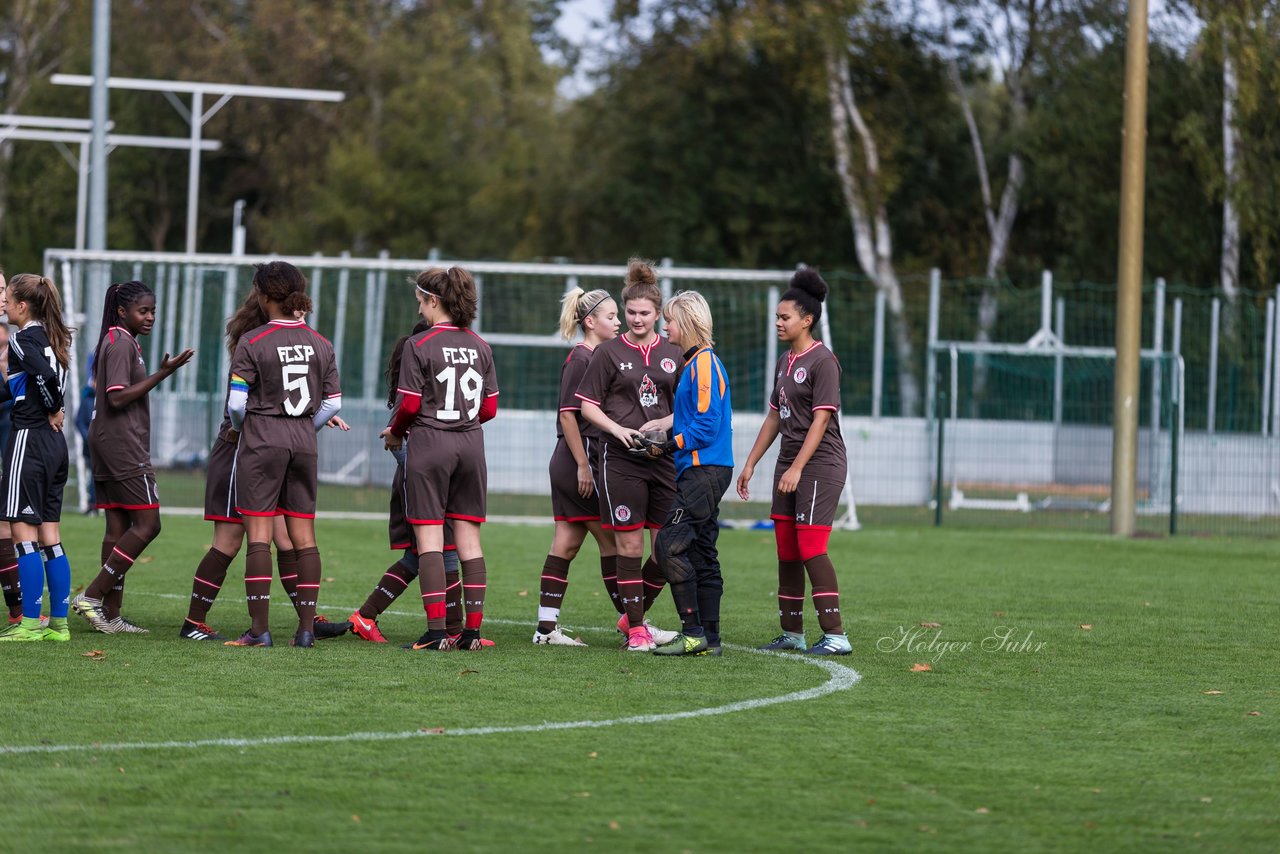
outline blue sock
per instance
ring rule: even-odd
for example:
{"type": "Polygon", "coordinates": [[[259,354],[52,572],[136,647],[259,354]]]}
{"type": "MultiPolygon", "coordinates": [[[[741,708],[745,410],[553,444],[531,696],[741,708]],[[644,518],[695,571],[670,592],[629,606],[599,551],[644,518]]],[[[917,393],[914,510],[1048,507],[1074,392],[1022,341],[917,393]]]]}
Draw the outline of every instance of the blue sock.
{"type": "Polygon", "coordinates": [[[42,596],[45,586],[44,570],[40,552],[36,543],[23,541],[15,544],[15,551],[17,555],[19,578],[22,592],[23,618],[39,619],[41,615],[42,596]]]}
{"type": "Polygon", "coordinates": [[[50,597],[50,617],[55,618],[64,618],[68,616],[71,587],[71,568],[62,546],[58,543],[42,549],[46,575],[50,597]]]}

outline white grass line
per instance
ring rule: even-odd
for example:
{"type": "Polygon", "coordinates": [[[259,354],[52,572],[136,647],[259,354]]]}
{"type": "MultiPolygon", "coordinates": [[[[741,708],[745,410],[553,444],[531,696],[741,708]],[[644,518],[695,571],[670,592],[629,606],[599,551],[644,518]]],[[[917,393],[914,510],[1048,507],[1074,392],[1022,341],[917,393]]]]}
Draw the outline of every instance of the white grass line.
{"type": "MultiPolygon", "coordinates": [[[[323,744],[353,742],[395,741],[429,737],[491,735],[521,733],[530,734],[565,730],[602,728],[625,725],[648,724],[714,716],[815,699],[854,687],[863,678],[856,670],[832,660],[757,650],[749,647],[725,643],[726,649],[801,663],[826,670],[830,678],[819,686],[778,696],[743,700],[717,706],[678,712],[630,716],[600,720],[584,720],[508,726],[496,726],[438,730],[414,730],[394,732],[358,732],[328,736],[306,735],[288,735],[253,738],[225,738],[179,741],[22,745],[0,745],[0,756],[82,752],[103,752],[230,747],[241,748],[293,744],[323,744]]],[[[514,625],[524,625],[524,622],[491,620],[514,625]]],[[[166,597],[173,594],[149,594],[166,597]]],[[[611,628],[591,631],[615,631],[611,628]]]]}

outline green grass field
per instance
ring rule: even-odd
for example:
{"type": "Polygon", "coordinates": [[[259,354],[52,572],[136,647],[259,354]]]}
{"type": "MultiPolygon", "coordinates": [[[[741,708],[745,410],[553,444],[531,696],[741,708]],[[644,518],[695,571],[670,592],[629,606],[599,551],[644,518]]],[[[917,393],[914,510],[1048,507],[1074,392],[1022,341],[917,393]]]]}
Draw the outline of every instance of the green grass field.
{"type": "MultiPolygon", "coordinates": [[[[168,518],[160,539],[130,575],[126,614],[153,629],[151,636],[95,636],[74,616],[72,643],[0,646],[0,682],[9,700],[0,733],[0,800],[4,805],[3,848],[99,850],[617,850],[665,851],[1275,849],[1280,830],[1280,688],[1275,679],[1276,561],[1268,542],[1182,539],[1121,541],[1081,534],[876,527],[832,539],[854,653],[830,670],[801,659],[730,649],[722,659],[669,660],[619,652],[590,546],[575,565],[564,617],[592,645],[589,649],[535,648],[529,643],[548,528],[486,526],[490,584],[486,631],[499,645],[482,653],[416,654],[342,637],[313,650],[228,648],[177,640],[193,567],[209,541],[209,527],[193,519],[168,518]],[[617,719],[698,711],[699,715],[641,723],[617,719]],[[546,728],[567,721],[605,725],[546,728]]],[[[721,539],[727,585],[723,626],[726,641],[746,647],[777,633],[771,533],[727,530],[721,539]]],[[[389,559],[381,524],[325,521],[319,530],[325,566],[320,609],[337,618],[359,603],[389,559]]],[[[102,522],[76,516],[64,528],[77,588],[89,578],[102,522]]],[[[238,560],[211,621],[229,635],[246,626],[238,560]]],[[[422,613],[413,594],[382,620],[388,637],[403,643],[421,633],[422,613]]],[[[292,634],[291,612],[278,588],[274,613],[277,639],[292,634]]],[[[653,612],[661,626],[675,623],[666,593],[653,612]]]]}

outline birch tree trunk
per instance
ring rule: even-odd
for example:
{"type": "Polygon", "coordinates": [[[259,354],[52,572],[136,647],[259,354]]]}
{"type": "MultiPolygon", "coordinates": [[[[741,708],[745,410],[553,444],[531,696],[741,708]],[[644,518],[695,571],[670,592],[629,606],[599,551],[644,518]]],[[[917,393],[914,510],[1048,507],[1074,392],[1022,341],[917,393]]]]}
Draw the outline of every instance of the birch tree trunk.
{"type": "Polygon", "coordinates": [[[826,72],[836,171],[841,185],[842,195],[851,219],[856,257],[862,270],[886,296],[897,366],[901,416],[913,416],[919,413],[919,386],[913,370],[915,356],[910,327],[905,317],[903,296],[892,260],[892,235],[886,208],[879,190],[880,166],[874,137],[858,109],[850,80],[847,60],[832,47],[826,53],[826,72]],[[854,165],[851,126],[857,134],[863,155],[861,170],[854,165]]]}
{"type": "Polygon", "coordinates": [[[1232,55],[1228,30],[1223,26],[1223,86],[1222,127],[1224,183],[1223,204],[1223,231],[1220,261],[1220,281],[1226,308],[1223,320],[1223,333],[1229,347],[1236,341],[1239,285],[1240,243],[1240,218],[1235,202],[1237,149],[1239,145],[1239,133],[1234,120],[1235,105],[1238,98],[1239,83],[1232,55]]]}

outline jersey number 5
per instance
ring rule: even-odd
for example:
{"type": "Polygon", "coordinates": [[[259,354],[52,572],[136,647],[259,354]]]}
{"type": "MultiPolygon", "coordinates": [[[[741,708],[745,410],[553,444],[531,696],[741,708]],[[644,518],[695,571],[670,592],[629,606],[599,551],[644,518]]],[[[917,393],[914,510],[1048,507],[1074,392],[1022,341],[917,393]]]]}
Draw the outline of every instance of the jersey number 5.
{"type": "Polygon", "coordinates": [[[441,421],[458,421],[463,417],[457,406],[457,394],[459,390],[467,406],[466,415],[467,420],[473,419],[480,408],[482,387],[482,377],[475,369],[469,367],[459,378],[456,366],[451,365],[445,368],[436,375],[435,379],[446,386],[443,395],[444,407],[435,411],[435,417],[441,421]]]}
{"type": "Polygon", "coordinates": [[[283,401],[283,407],[286,413],[291,416],[301,416],[311,401],[310,389],[307,383],[309,365],[283,365],[282,370],[284,391],[286,396],[283,401]],[[297,403],[293,403],[288,396],[292,391],[300,391],[300,396],[297,403]]]}

